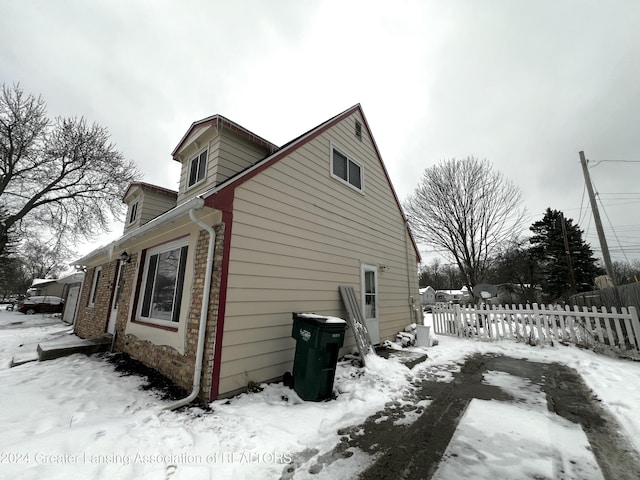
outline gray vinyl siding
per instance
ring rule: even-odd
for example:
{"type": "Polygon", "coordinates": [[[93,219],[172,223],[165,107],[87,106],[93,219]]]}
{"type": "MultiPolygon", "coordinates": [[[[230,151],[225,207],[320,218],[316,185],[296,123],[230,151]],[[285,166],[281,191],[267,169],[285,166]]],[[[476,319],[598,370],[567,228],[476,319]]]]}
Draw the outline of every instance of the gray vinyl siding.
{"type": "Polygon", "coordinates": [[[217,165],[217,171],[216,182],[220,183],[232,176],[245,169],[267,156],[268,151],[261,147],[229,131],[223,129],[220,139],[220,147],[217,165]]]}
{"type": "Polygon", "coordinates": [[[128,206],[123,233],[125,234],[134,229],[146,223],[176,206],[176,202],[175,197],[171,197],[153,191],[140,189],[139,186],[137,192],[134,197],[127,202],[128,206]],[[129,223],[131,208],[137,202],[137,217],[133,222],[129,223]]]}
{"type": "Polygon", "coordinates": [[[145,192],[139,207],[139,214],[141,225],[146,223],[176,206],[176,202],[175,197],[171,198],[164,195],[153,192],[145,192]]]}
{"type": "MultiPolygon", "coordinates": [[[[379,295],[378,303],[381,339],[391,338],[413,320],[409,300],[411,295],[419,305],[416,258],[400,213],[365,127],[362,142],[353,135],[355,117],[365,126],[359,115],[354,114],[238,187],[235,193],[220,384],[221,393],[243,388],[248,381],[263,381],[280,376],[292,367],[295,342],[291,337],[292,312],[301,311],[345,317],[337,286],[350,285],[360,296],[361,264],[386,265],[390,271],[378,273],[379,295]],[[332,141],[364,167],[364,196],[330,175],[330,147],[332,141]]],[[[345,347],[354,348],[353,336],[348,332],[345,347]]]]}

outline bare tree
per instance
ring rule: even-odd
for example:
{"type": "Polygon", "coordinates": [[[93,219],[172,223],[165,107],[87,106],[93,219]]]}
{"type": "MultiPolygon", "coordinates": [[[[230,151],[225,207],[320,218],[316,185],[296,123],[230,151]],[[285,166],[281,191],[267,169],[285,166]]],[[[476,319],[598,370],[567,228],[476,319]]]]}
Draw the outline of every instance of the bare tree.
{"type": "Polygon", "coordinates": [[[0,94],[0,203],[4,208],[0,223],[0,256],[4,250],[8,239],[12,234],[24,238],[29,234],[36,235],[43,231],[50,232],[59,237],[62,231],[69,238],[89,238],[107,229],[112,218],[119,218],[123,210],[121,198],[130,183],[141,177],[133,162],[126,160],[111,142],[107,129],[96,124],[89,125],[84,118],[57,118],[51,121],[47,116],[45,103],[42,98],[24,94],[19,85],[9,87],[3,85],[0,94]]]}
{"type": "Polygon", "coordinates": [[[405,201],[404,206],[411,227],[417,239],[442,252],[457,264],[469,289],[483,280],[492,259],[504,242],[518,236],[521,230],[524,210],[520,209],[521,191],[492,167],[488,161],[470,157],[463,160],[452,159],[426,169],[414,193],[405,201]]]}
{"type": "Polygon", "coordinates": [[[33,238],[26,241],[22,246],[21,251],[17,256],[22,262],[24,271],[31,280],[38,278],[42,279],[51,278],[56,278],[69,267],[62,260],[70,257],[72,253],[67,248],[63,243],[54,241],[50,244],[39,238],[33,238]]]}
{"type": "Polygon", "coordinates": [[[431,286],[434,290],[456,290],[463,284],[458,266],[450,263],[443,264],[439,258],[435,258],[430,264],[422,265],[419,274],[419,287],[431,286]]]}

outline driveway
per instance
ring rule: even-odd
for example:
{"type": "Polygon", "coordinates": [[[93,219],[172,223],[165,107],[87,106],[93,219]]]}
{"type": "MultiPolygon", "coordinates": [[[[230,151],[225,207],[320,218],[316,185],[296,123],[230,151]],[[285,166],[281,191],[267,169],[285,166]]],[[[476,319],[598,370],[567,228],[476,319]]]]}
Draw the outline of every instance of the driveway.
{"type": "Polygon", "coordinates": [[[410,413],[406,407],[394,405],[368,419],[366,424],[343,431],[342,442],[332,453],[318,459],[318,470],[322,463],[349,456],[355,447],[376,457],[376,461],[360,475],[360,479],[472,479],[574,479],[578,480],[603,478],[608,480],[637,479],[640,471],[640,458],[620,429],[615,419],[600,404],[575,370],[559,363],[540,363],[503,356],[476,354],[468,358],[450,382],[439,381],[430,374],[421,383],[416,398],[416,405],[429,404],[410,413]],[[408,414],[420,415],[412,424],[403,424],[402,419],[408,414]],[[544,445],[536,439],[540,427],[549,444],[544,445]],[[578,447],[582,437],[585,446],[578,447]],[[513,388],[519,382],[523,388],[513,388]]]}

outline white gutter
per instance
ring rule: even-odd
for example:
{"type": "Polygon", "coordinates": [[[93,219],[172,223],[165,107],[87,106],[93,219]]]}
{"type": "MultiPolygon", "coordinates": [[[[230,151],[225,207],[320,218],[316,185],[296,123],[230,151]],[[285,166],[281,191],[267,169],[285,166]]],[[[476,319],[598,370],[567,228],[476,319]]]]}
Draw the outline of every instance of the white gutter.
{"type": "Polygon", "coordinates": [[[112,252],[120,245],[130,240],[134,239],[160,227],[171,221],[175,220],[182,215],[189,212],[194,209],[201,209],[204,205],[204,200],[200,195],[187,201],[179,205],[126,234],[107,245],[100,247],[72,263],[72,265],[84,265],[90,259],[104,253],[112,252]]]}
{"type": "Polygon", "coordinates": [[[199,226],[209,233],[209,244],[207,257],[203,296],[202,301],[196,355],[196,362],[194,370],[193,385],[190,395],[169,405],[163,407],[163,410],[174,410],[190,403],[198,396],[200,389],[204,349],[206,326],[209,308],[211,280],[215,248],[216,235],[214,228],[206,224],[197,218],[194,207],[189,212],[190,219],[199,226]]]}

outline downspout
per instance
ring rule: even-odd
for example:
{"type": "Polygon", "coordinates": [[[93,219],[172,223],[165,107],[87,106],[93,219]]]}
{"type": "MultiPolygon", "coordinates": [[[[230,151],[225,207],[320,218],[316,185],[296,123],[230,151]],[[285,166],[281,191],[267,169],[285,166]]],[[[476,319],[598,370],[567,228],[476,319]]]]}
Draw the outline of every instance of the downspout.
{"type": "Polygon", "coordinates": [[[415,304],[415,299],[412,294],[411,275],[411,256],[409,250],[409,246],[410,242],[409,237],[409,226],[407,221],[405,219],[404,226],[404,233],[405,249],[407,265],[407,278],[409,298],[408,300],[409,302],[410,314],[413,322],[417,322],[421,320],[418,315],[416,311],[415,304]]]}
{"type": "Polygon", "coordinates": [[[207,257],[203,296],[201,308],[197,347],[192,390],[190,395],[169,405],[163,407],[163,410],[174,410],[190,403],[198,396],[200,389],[203,359],[206,328],[209,306],[211,283],[215,246],[216,236],[214,228],[206,224],[196,217],[196,208],[189,209],[189,216],[192,221],[203,229],[209,233],[209,244],[207,257]]]}
{"type": "MultiPolygon", "coordinates": [[[[424,318],[422,314],[422,308],[421,299],[419,293],[417,300],[420,307],[416,307],[416,298],[412,295],[411,278],[411,254],[410,250],[411,240],[409,237],[410,233],[409,226],[409,221],[405,219],[404,224],[404,245],[407,256],[407,285],[409,289],[409,310],[413,319],[417,324],[419,322],[424,323],[424,318]]],[[[418,287],[421,285],[415,285],[418,287]]]]}

